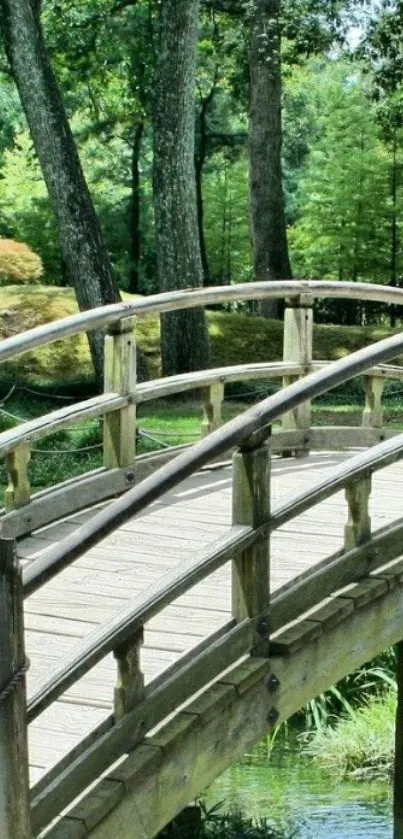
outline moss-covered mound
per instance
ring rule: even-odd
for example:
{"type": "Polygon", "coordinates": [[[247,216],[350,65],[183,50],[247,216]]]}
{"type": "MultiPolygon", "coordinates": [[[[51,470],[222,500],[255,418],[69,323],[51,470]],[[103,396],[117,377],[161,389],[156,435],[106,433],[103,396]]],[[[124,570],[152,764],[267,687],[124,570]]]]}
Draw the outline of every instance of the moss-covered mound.
{"type": "MultiPolygon", "coordinates": [[[[213,311],[208,313],[211,342],[211,366],[222,366],[239,363],[279,360],[282,356],[283,323],[279,321],[269,320],[261,317],[213,311]]],[[[86,336],[81,334],[23,354],[17,359],[2,366],[0,380],[15,380],[35,383],[71,383],[91,379],[92,372],[86,336]]],[[[73,289],[37,285],[21,287],[12,286],[0,288],[0,339],[76,312],[77,306],[73,289]]],[[[328,326],[317,325],[314,329],[314,358],[319,359],[335,359],[389,335],[388,329],[328,326]]],[[[155,316],[139,317],[137,329],[139,344],[147,360],[150,373],[153,377],[159,373],[159,319],[155,316]]],[[[131,295],[123,295],[126,300],[131,295]]]]}

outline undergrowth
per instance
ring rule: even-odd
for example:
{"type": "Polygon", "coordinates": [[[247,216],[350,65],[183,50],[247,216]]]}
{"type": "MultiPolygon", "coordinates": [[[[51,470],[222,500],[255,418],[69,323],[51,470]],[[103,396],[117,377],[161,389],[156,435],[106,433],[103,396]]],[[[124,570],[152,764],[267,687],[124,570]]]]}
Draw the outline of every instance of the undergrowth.
{"type": "Polygon", "coordinates": [[[349,716],[338,720],[335,726],[318,729],[315,734],[306,741],[302,751],[329,768],[335,770],[342,775],[358,778],[389,778],[392,773],[394,750],[396,699],[396,691],[391,689],[382,696],[369,697],[363,706],[350,710],[349,716]]]}

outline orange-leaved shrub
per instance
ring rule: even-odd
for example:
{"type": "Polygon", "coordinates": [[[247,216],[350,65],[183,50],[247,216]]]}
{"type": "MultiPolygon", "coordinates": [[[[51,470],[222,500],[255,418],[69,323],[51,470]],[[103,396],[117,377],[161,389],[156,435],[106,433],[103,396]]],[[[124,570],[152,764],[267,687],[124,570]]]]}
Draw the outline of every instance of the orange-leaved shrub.
{"type": "Polygon", "coordinates": [[[15,284],[34,283],[39,281],[43,273],[43,265],[41,259],[27,244],[10,239],[4,238],[0,238],[0,286],[4,286],[10,284],[15,284]]]}

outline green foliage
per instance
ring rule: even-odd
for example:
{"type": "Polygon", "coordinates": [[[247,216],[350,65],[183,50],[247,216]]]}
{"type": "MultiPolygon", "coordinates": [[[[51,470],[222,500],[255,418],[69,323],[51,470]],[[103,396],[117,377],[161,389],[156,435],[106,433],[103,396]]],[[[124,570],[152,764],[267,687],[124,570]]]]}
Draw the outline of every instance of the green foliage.
{"type": "Polygon", "coordinates": [[[200,813],[197,807],[188,808],[166,829],[159,834],[159,839],[290,839],[297,836],[296,832],[291,833],[286,830],[278,830],[265,818],[254,820],[237,811],[226,812],[222,810],[223,802],[208,808],[201,800],[198,804],[201,811],[200,813]]]}
{"type": "Polygon", "coordinates": [[[388,278],[388,239],[389,235],[388,182],[388,156],[380,142],[375,121],[375,112],[358,71],[347,65],[334,64],[315,76],[316,94],[322,115],[318,122],[319,134],[312,146],[298,189],[298,202],[299,218],[290,234],[296,273],[301,276],[310,276],[344,280],[364,280],[385,282],[388,278]]]}
{"type": "Polygon", "coordinates": [[[40,257],[36,254],[24,243],[18,242],[8,239],[0,239],[0,285],[8,285],[11,283],[19,284],[40,282],[39,281],[43,272],[43,267],[40,257]]]}
{"type": "Polygon", "coordinates": [[[305,748],[306,753],[325,766],[345,775],[353,775],[357,777],[390,777],[393,763],[396,701],[396,692],[392,690],[382,697],[371,697],[364,706],[350,712],[350,717],[338,721],[334,728],[318,729],[313,738],[309,740],[305,748]]]}

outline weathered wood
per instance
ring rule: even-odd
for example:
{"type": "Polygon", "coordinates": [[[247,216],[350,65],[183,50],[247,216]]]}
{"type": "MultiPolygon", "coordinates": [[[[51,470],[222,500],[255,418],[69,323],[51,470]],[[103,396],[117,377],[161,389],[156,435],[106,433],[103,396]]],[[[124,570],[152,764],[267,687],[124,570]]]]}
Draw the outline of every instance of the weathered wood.
{"type": "Polygon", "coordinates": [[[56,410],[44,415],[22,423],[0,434],[0,454],[11,452],[22,443],[42,438],[83,418],[98,417],[111,411],[115,411],[127,405],[127,396],[122,396],[112,392],[103,394],[56,410]]]}
{"type": "Polygon", "coordinates": [[[382,394],[384,385],[384,379],[379,376],[372,376],[368,375],[364,377],[365,399],[365,405],[362,416],[362,426],[377,428],[382,428],[383,424],[382,394]]]}
{"type": "Polygon", "coordinates": [[[0,818],[2,839],[31,839],[29,800],[28,756],[26,712],[26,696],[24,670],[26,666],[24,643],[23,610],[23,596],[20,572],[16,558],[14,540],[0,539],[0,818]]]}
{"type": "Polygon", "coordinates": [[[371,520],[369,514],[369,500],[371,493],[371,476],[367,475],[359,480],[352,481],[347,484],[345,492],[348,506],[348,520],[344,532],[344,542],[346,549],[356,546],[369,540],[371,533],[371,520]]]}
{"type": "Polygon", "coordinates": [[[223,384],[227,382],[246,381],[257,379],[273,379],[288,375],[298,376],[301,371],[299,365],[295,363],[285,364],[282,360],[277,362],[243,364],[196,371],[169,377],[160,378],[138,384],[135,397],[136,404],[199,388],[206,388],[214,384],[223,384]]]}
{"type": "MultiPolygon", "coordinates": [[[[271,662],[262,661],[261,678],[251,682],[248,690],[242,691],[236,670],[207,691],[202,704],[198,700],[165,726],[155,738],[149,738],[145,745],[134,751],[107,778],[124,784],[126,794],[116,806],[111,794],[110,811],[107,815],[106,801],[102,798],[102,817],[90,832],[90,839],[110,839],[111,834],[130,838],[134,814],[139,826],[139,836],[146,839],[154,835],[227,766],[239,757],[275,725],[291,716],[307,701],[396,641],[401,631],[402,590],[395,589],[380,600],[354,612],[347,623],[339,623],[290,655],[273,657],[271,662]],[[267,688],[267,677],[273,672],[279,683],[275,696],[271,697],[267,688]],[[366,630],[372,623],[377,631],[369,634],[366,630]],[[350,637],[360,639],[360,643],[349,644],[350,637]],[[196,764],[198,772],[189,771],[196,764]],[[221,736],[225,727],[226,737],[221,736]]],[[[84,798],[95,822],[97,795],[96,788],[84,798]]]]}
{"type": "MultiPolygon", "coordinates": [[[[125,642],[159,611],[189,589],[206,576],[219,568],[232,557],[235,551],[239,551],[258,541],[262,535],[262,531],[245,526],[233,526],[226,534],[211,545],[209,550],[204,550],[195,555],[187,562],[183,562],[171,572],[158,579],[156,584],[149,586],[143,595],[131,602],[107,623],[94,630],[76,649],[73,654],[52,677],[35,695],[30,702],[28,713],[30,721],[36,716],[75,681],[111,651],[125,642]]],[[[28,579],[30,569],[28,567],[26,575],[28,579]]]]}
{"type": "Polygon", "coordinates": [[[119,647],[114,650],[114,655],[117,661],[118,669],[118,680],[114,692],[114,716],[117,721],[121,719],[144,697],[144,675],[141,669],[140,658],[140,652],[143,641],[143,629],[141,628],[135,635],[119,647]]]}
{"type": "Polygon", "coordinates": [[[201,427],[202,436],[205,436],[220,427],[222,423],[222,416],[221,411],[224,398],[224,384],[221,382],[216,382],[203,389],[203,409],[204,415],[201,427]]]}
{"type": "MultiPolygon", "coordinates": [[[[309,294],[301,296],[286,306],[284,316],[283,359],[284,363],[295,362],[302,368],[302,376],[307,375],[311,369],[313,346],[313,298],[309,294]]],[[[294,410],[283,415],[282,420],[282,430],[309,429],[311,422],[311,402],[307,400],[298,406],[294,410]]],[[[283,386],[286,387],[294,381],[293,377],[285,376],[283,380],[283,386]]]]}
{"type": "Polygon", "coordinates": [[[125,318],[116,325],[113,332],[105,337],[105,379],[104,388],[106,392],[114,392],[128,398],[128,404],[124,407],[117,411],[106,415],[104,422],[104,464],[106,468],[126,467],[134,462],[136,450],[136,410],[135,399],[136,377],[136,353],[135,318],[125,318]]]}
{"type": "Polygon", "coordinates": [[[30,502],[30,484],[28,470],[31,454],[30,446],[29,442],[21,442],[14,451],[10,452],[6,457],[6,467],[8,475],[8,485],[5,491],[5,504],[6,510],[12,510],[25,505],[30,502]]]}
{"type": "MultiPolygon", "coordinates": [[[[244,447],[233,455],[232,521],[234,525],[245,525],[255,529],[268,524],[270,515],[270,444],[266,441],[254,448],[244,447]]],[[[267,532],[252,546],[239,554],[233,560],[231,589],[233,617],[238,621],[258,615],[266,608],[269,599],[270,585],[270,550],[269,533],[267,532]]],[[[264,635],[268,638],[268,626],[264,635]]]]}
{"type": "Polygon", "coordinates": [[[211,305],[239,300],[251,300],[290,297],[297,297],[303,294],[309,294],[315,297],[328,297],[367,300],[403,305],[403,289],[373,284],[324,281],[274,281],[269,283],[265,282],[248,283],[205,289],[184,290],[159,294],[131,302],[118,303],[78,313],[55,322],[31,329],[20,335],[10,337],[2,341],[0,349],[0,363],[39,346],[76,334],[107,326],[127,317],[143,315],[211,305]]]}
{"type": "Polygon", "coordinates": [[[403,839],[403,641],[401,640],[395,645],[396,667],[397,699],[395,729],[395,744],[394,773],[393,812],[394,830],[393,835],[394,839],[403,839]]]}

